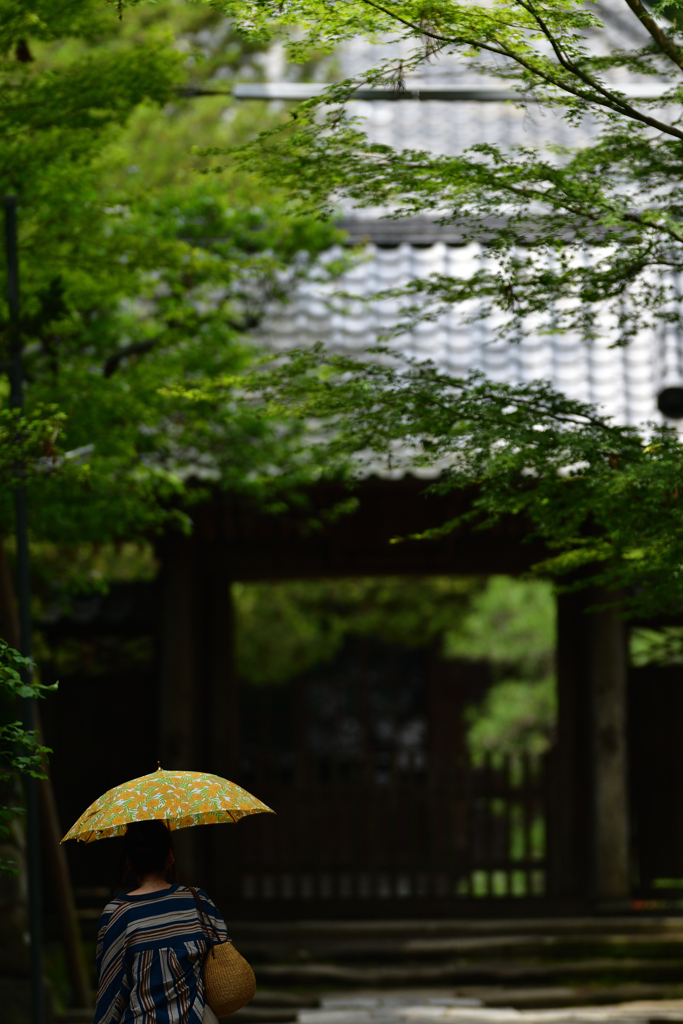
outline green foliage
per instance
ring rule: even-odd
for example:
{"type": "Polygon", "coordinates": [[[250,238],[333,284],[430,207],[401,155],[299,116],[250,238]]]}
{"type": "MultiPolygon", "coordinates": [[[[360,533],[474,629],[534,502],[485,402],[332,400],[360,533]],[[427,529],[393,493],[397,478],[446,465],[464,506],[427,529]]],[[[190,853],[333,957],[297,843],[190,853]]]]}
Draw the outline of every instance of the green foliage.
{"type": "Polygon", "coordinates": [[[552,739],[556,716],[554,653],[555,649],[555,604],[551,585],[544,580],[522,581],[496,575],[485,581],[476,577],[372,578],[234,585],[237,672],[242,679],[256,686],[282,684],[313,667],[335,659],[348,636],[377,637],[390,644],[406,648],[431,646],[442,649],[443,657],[488,662],[494,683],[482,704],[468,709],[468,743],[476,761],[489,752],[512,754],[545,752],[552,739]]]}
{"type": "MultiPolygon", "coordinates": [[[[629,0],[622,13],[634,43],[621,50],[614,45],[609,13],[579,0],[501,0],[456,4],[441,0],[402,0],[389,6],[374,0],[297,0],[284,6],[277,0],[227,0],[222,7],[252,40],[281,37],[293,62],[353,38],[401,43],[401,59],[390,58],[298,107],[289,123],[275,126],[231,155],[231,161],[287,189],[303,208],[329,214],[342,197],[359,206],[391,208],[393,217],[429,213],[444,223],[456,221],[467,237],[476,237],[485,218],[488,241],[482,263],[463,277],[435,276],[383,292],[403,304],[397,334],[456,305],[476,319],[495,311],[500,335],[515,339],[529,332],[576,331],[589,342],[602,333],[625,345],[642,329],[683,326],[676,281],[683,264],[682,129],[678,112],[683,93],[683,37],[677,19],[666,23],[668,5],[649,10],[638,0],[629,0]],[[461,69],[504,79],[520,96],[518,106],[533,105],[582,128],[591,141],[574,149],[493,146],[486,141],[452,157],[372,144],[345,104],[362,83],[404,88],[405,77],[446,56],[461,69]],[[635,99],[625,87],[659,85],[664,95],[635,99]]],[[[251,383],[254,396],[266,397],[272,412],[292,414],[329,430],[318,444],[318,458],[361,472],[379,459],[391,466],[440,472],[434,490],[473,487],[471,508],[441,532],[463,523],[486,527],[509,515],[523,515],[549,549],[542,571],[624,595],[628,610],[651,614],[683,603],[680,491],[681,446],[674,432],[656,427],[640,432],[612,424],[587,405],[567,400],[542,383],[509,388],[474,375],[461,379],[380,353],[383,365],[331,356],[319,349],[312,353],[293,352],[283,365],[251,383]]],[[[215,146],[206,157],[229,152],[215,146]]]]}
{"type": "Polygon", "coordinates": [[[683,664],[683,631],[682,627],[670,626],[656,630],[642,627],[632,629],[630,635],[630,659],[632,664],[637,667],[648,665],[666,666],[683,664]]]}
{"type": "MultiPolygon", "coordinates": [[[[159,566],[152,543],[140,542],[58,544],[43,541],[31,543],[32,583],[33,594],[43,607],[57,600],[62,605],[74,596],[107,591],[111,582],[152,581],[158,576],[159,566]]],[[[6,546],[9,556],[14,557],[14,544],[8,542],[6,546]]]]}
{"type": "Polygon", "coordinates": [[[331,660],[341,650],[345,637],[350,635],[379,637],[387,642],[410,648],[438,642],[445,631],[453,628],[467,608],[470,595],[481,588],[481,582],[473,578],[434,577],[405,579],[399,577],[290,582],[269,584],[236,584],[233,589],[236,611],[236,653],[238,674],[244,679],[256,685],[284,683],[314,665],[331,660]]]}
{"type": "Polygon", "coordinates": [[[490,661],[496,668],[496,679],[515,673],[530,679],[544,678],[553,673],[556,635],[555,603],[552,585],[546,580],[521,580],[503,576],[493,576],[488,579],[485,587],[471,596],[467,613],[457,627],[448,631],[444,639],[444,653],[446,657],[490,661]]]}
{"type": "MultiPolygon", "coordinates": [[[[31,660],[22,656],[0,638],[0,786],[4,791],[8,784],[23,776],[43,778],[43,763],[49,749],[39,744],[36,732],[25,729],[20,721],[15,719],[17,700],[25,698],[39,699],[57,687],[46,686],[35,680],[30,683],[25,681],[32,668],[31,660]]],[[[10,824],[17,812],[15,808],[2,803],[0,807],[0,837],[8,835],[10,824]]],[[[0,872],[12,872],[16,870],[13,864],[0,860],[0,872]]]]}
{"type": "Polygon", "coordinates": [[[555,604],[552,586],[544,580],[518,580],[495,575],[489,579],[484,589],[472,595],[469,610],[457,627],[444,636],[444,651],[446,656],[489,662],[492,668],[494,682],[481,705],[468,708],[468,744],[476,762],[486,754],[518,754],[523,752],[533,755],[544,753],[552,743],[557,712],[555,668],[555,604]]]}
{"type": "MultiPolygon", "coordinates": [[[[12,487],[19,468],[26,480],[36,573],[43,598],[56,576],[66,591],[82,584],[101,585],[137,559],[112,557],[120,538],[143,538],[167,525],[187,526],[186,507],[216,485],[269,497],[274,475],[307,478],[319,471],[298,454],[295,463],[288,454],[289,428],[226,396],[180,408],[167,387],[202,376],[236,374],[254,359],[249,337],[267,306],[285,300],[295,282],[313,271],[319,254],[338,236],[332,228],[292,214],[276,189],[257,188],[238,175],[229,182],[192,177],[211,163],[188,154],[193,144],[244,141],[254,124],[231,131],[214,100],[205,104],[203,125],[193,122],[180,91],[188,84],[189,56],[180,36],[220,24],[218,12],[166,3],[166,17],[119,18],[117,8],[95,0],[0,0],[0,192],[18,196],[21,321],[25,373],[25,416],[9,408],[8,387],[0,385],[0,525],[0,536],[13,529],[12,487]]],[[[42,696],[45,689],[36,683],[28,691],[16,673],[25,663],[0,641],[0,689],[2,704],[0,781],[39,771],[46,750],[14,720],[16,696],[42,696]]],[[[8,369],[9,343],[6,266],[0,262],[0,371],[8,369]]],[[[232,33],[231,63],[237,74],[258,50],[232,33]]],[[[0,807],[0,820],[7,822],[13,812],[0,807]]]]}
{"type": "MultiPolygon", "coordinates": [[[[254,101],[247,103],[231,100],[230,87],[238,80],[258,81],[265,77],[268,54],[263,44],[246,38],[231,20],[225,18],[216,7],[184,0],[165,0],[161,3],[139,5],[134,11],[126,10],[115,37],[118,47],[145,44],[151,35],[173,35],[174,45],[183,55],[185,81],[181,89],[161,110],[149,103],[138,106],[129,119],[125,131],[114,140],[107,150],[105,173],[108,181],[127,190],[157,188],[172,184],[192,183],[197,171],[212,171],[217,161],[200,156],[200,147],[223,147],[247,142],[255,133],[282,122],[287,115],[273,112],[269,104],[254,101]]],[[[270,193],[265,185],[232,175],[222,177],[221,188],[234,196],[237,189],[237,206],[260,201],[270,193]]],[[[296,71],[303,79],[320,66],[317,59],[312,65],[300,64],[296,71]]]]}
{"type": "MultiPolygon", "coordinates": [[[[290,433],[300,433],[227,395],[180,408],[170,386],[199,377],[236,374],[251,363],[254,353],[249,337],[268,307],[286,299],[296,281],[313,272],[325,274],[316,257],[338,237],[333,227],[292,214],[276,190],[256,186],[238,175],[229,182],[195,176],[208,163],[188,155],[193,143],[246,138],[245,121],[232,137],[213,100],[199,136],[181,94],[192,68],[182,34],[212,30],[224,41],[219,13],[169,2],[164,14],[118,19],[118,10],[93,0],[58,5],[0,0],[5,45],[0,63],[0,191],[15,191],[19,197],[20,266],[27,411],[34,420],[49,401],[62,414],[61,448],[80,457],[78,473],[68,461],[28,485],[32,535],[43,541],[73,545],[142,537],[174,523],[187,529],[186,507],[215,486],[246,490],[266,500],[285,475],[294,483],[319,474],[298,446],[295,461],[289,454],[290,433]]],[[[237,74],[257,50],[233,34],[228,60],[237,74]]],[[[7,355],[7,317],[3,269],[0,284],[0,359],[7,355]]],[[[0,493],[0,532],[11,529],[11,494],[0,493]]]]}
{"type": "MultiPolygon", "coordinates": [[[[683,92],[683,38],[678,22],[648,11],[639,0],[628,0],[621,13],[634,42],[624,49],[615,47],[609,14],[578,0],[517,0],[456,4],[443,0],[403,0],[390,6],[371,0],[300,0],[283,6],[278,0],[227,0],[222,7],[250,37],[262,41],[282,34],[292,61],[306,60],[312,49],[333,50],[341,41],[362,37],[373,42],[402,42],[403,57],[386,59],[358,76],[330,88],[322,99],[301,104],[289,125],[270,130],[239,153],[241,164],[289,188],[304,205],[329,211],[342,195],[360,206],[391,206],[397,216],[432,211],[446,222],[456,220],[475,236],[483,216],[491,239],[484,263],[469,277],[434,276],[412,284],[407,291],[420,299],[407,314],[407,323],[474,298],[504,314],[499,331],[515,338],[533,326],[552,330],[577,329],[587,338],[611,329],[624,344],[640,329],[661,321],[681,324],[673,273],[683,263],[682,129],[677,114],[683,92]],[[349,115],[345,104],[354,89],[365,83],[404,89],[405,78],[445,56],[455,58],[460,68],[506,80],[519,95],[517,106],[554,110],[572,126],[584,122],[592,142],[575,149],[494,146],[484,141],[457,156],[443,156],[367,142],[361,121],[349,115]],[[642,83],[662,85],[664,98],[631,98],[622,86],[642,83]]],[[[405,295],[403,288],[385,293],[405,295]]]]}
{"type": "Polygon", "coordinates": [[[11,486],[19,480],[43,479],[74,461],[59,451],[57,443],[64,426],[64,415],[53,405],[38,405],[32,409],[28,415],[22,415],[17,408],[0,408],[0,480],[11,493],[11,486]]]}
{"type": "Polygon", "coordinates": [[[552,746],[557,718],[556,682],[553,675],[540,680],[508,679],[493,686],[480,706],[468,709],[468,745],[476,763],[480,763],[486,754],[503,755],[518,755],[522,753],[535,756],[545,753],[552,746]]]}
{"type": "MultiPolygon", "coordinates": [[[[683,604],[683,584],[678,568],[683,558],[683,510],[680,497],[682,446],[673,429],[652,427],[646,435],[602,417],[592,406],[568,399],[542,381],[519,385],[495,384],[476,372],[462,379],[441,371],[431,363],[393,357],[375,361],[387,352],[373,349],[365,362],[317,349],[293,352],[273,368],[254,373],[244,383],[254,397],[266,403],[271,414],[316,423],[315,457],[362,474],[379,462],[394,470],[439,469],[427,490],[442,493],[457,488],[470,498],[461,515],[421,535],[424,539],[445,534],[463,524],[482,530],[512,515],[525,517],[531,537],[541,538],[547,546],[547,557],[536,567],[542,574],[565,578],[573,586],[596,586],[610,592],[623,591],[624,608],[647,615],[683,604]]],[[[221,381],[203,385],[207,394],[220,389],[221,381]]]]}

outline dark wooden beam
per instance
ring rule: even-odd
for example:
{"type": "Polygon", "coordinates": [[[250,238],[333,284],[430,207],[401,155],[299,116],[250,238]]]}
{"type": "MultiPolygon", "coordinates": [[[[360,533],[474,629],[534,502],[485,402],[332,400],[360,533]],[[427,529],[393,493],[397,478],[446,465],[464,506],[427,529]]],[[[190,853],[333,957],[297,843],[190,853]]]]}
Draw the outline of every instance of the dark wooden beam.
{"type": "MultiPolygon", "coordinates": [[[[372,243],[379,248],[395,248],[402,244],[426,248],[438,243],[456,247],[464,246],[474,241],[484,245],[490,244],[503,229],[513,232],[518,245],[523,246],[537,243],[547,227],[532,217],[513,221],[503,216],[474,217],[470,216],[456,216],[447,221],[423,215],[394,218],[382,218],[353,215],[337,221],[337,226],[346,233],[345,244],[351,245],[372,243]]],[[[569,223],[557,228],[557,236],[567,242],[577,240],[578,228],[569,223]]],[[[594,243],[603,243],[610,233],[610,229],[600,226],[590,230],[589,240],[594,243]]],[[[636,241],[635,231],[630,237],[636,241]]]]}
{"type": "Polygon", "coordinates": [[[348,498],[350,492],[340,485],[327,485],[311,490],[307,507],[271,516],[248,503],[229,496],[220,496],[194,511],[195,531],[206,552],[215,551],[216,557],[207,556],[207,567],[220,573],[218,551],[226,559],[231,579],[246,582],[283,579],[332,578],[380,575],[479,574],[521,574],[545,556],[545,548],[538,542],[529,542],[527,525],[520,519],[512,517],[484,531],[466,525],[438,540],[400,540],[448,521],[470,509],[473,492],[451,492],[445,495],[427,494],[427,482],[406,476],[400,480],[370,478],[359,484],[353,494],[358,500],[358,509],[330,521],[330,515],[336,504],[348,498]]]}

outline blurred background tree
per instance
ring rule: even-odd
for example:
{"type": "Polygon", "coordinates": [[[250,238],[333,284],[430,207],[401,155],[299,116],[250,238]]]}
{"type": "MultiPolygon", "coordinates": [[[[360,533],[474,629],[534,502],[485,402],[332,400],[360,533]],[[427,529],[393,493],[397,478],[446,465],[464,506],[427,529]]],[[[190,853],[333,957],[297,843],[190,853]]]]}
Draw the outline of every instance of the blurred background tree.
{"type": "MultiPolygon", "coordinates": [[[[193,146],[243,141],[281,116],[262,105],[241,114],[228,98],[195,95],[208,76],[218,76],[227,90],[235,76],[262,77],[265,47],[244,42],[224,17],[206,7],[170,1],[119,18],[117,8],[97,0],[58,4],[44,0],[0,0],[0,191],[18,196],[22,339],[31,454],[40,471],[27,480],[36,615],[54,597],[121,579],[151,578],[156,570],[150,540],[158,529],[188,527],[187,508],[214,487],[229,487],[268,502],[284,476],[294,485],[318,475],[317,467],[289,445],[299,429],[234,401],[233,395],[179,406],[168,385],[202,376],[234,374],[252,364],[258,353],[251,336],[267,308],[287,300],[295,283],[310,274],[335,274],[335,263],[319,259],[338,237],[333,227],[293,213],[276,188],[261,187],[244,175],[200,176],[210,163],[191,154],[193,146]]],[[[3,950],[2,991],[13,1021],[26,1013],[25,885],[19,879],[4,886],[0,944],[3,950]]],[[[7,380],[9,348],[6,267],[0,256],[0,478],[17,453],[7,380]]],[[[15,723],[16,703],[0,662],[0,743],[13,789],[16,772],[33,770],[31,743],[15,723]]],[[[13,533],[12,487],[0,488],[0,543],[13,533]]],[[[61,949],[51,974],[58,993],[64,969],[61,949]]],[[[0,855],[20,861],[21,834],[0,855]]],[[[12,589],[5,558],[0,558],[5,593],[12,589]]]]}
{"type": "Polygon", "coordinates": [[[536,755],[545,753],[552,744],[557,714],[555,657],[556,611],[552,584],[544,580],[520,580],[502,576],[489,577],[484,590],[473,594],[468,612],[457,626],[444,635],[445,656],[489,662],[492,668],[493,684],[481,705],[470,708],[468,712],[468,743],[476,763],[487,753],[506,754],[528,753],[536,755]]]}
{"type": "Polygon", "coordinates": [[[486,662],[491,666],[492,684],[482,703],[467,709],[469,748],[476,762],[488,752],[503,754],[542,754],[551,746],[556,718],[555,635],[555,603],[552,585],[544,580],[518,580],[500,575],[486,579],[473,577],[377,578],[234,585],[237,620],[236,641],[237,670],[242,679],[256,686],[283,684],[307,670],[333,660],[340,652],[347,636],[371,636],[405,649],[434,646],[442,657],[486,662]]]}
{"type": "MultiPolygon", "coordinates": [[[[218,75],[227,87],[234,77],[262,75],[263,48],[245,43],[224,18],[207,8],[172,2],[117,17],[116,9],[90,0],[58,9],[40,0],[18,5],[10,0],[0,4],[2,26],[0,188],[19,196],[22,315],[28,412],[50,400],[66,415],[61,442],[80,473],[54,473],[29,490],[33,541],[80,548],[78,585],[87,577],[82,545],[144,538],[170,522],[187,525],[182,509],[205,494],[205,486],[247,490],[267,500],[275,479],[307,480],[319,472],[310,460],[289,453],[287,426],[229,397],[181,405],[165,388],[172,383],[239,372],[257,355],[250,337],[267,307],[288,298],[294,283],[309,274],[335,273],[335,266],[319,259],[338,236],[333,227],[293,214],[276,189],[264,189],[245,176],[199,176],[208,162],[191,154],[192,145],[243,139],[274,118],[263,106],[240,114],[226,97],[192,97],[206,77],[218,75]]],[[[0,363],[8,358],[4,271],[0,283],[0,363]]],[[[0,494],[0,531],[11,532],[11,500],[0,494]]],[[[0,384],[0,401],[7,402],[7,386],[0,384]]],[[[58,572],[69,572],[64,559],[58,572]]]]}

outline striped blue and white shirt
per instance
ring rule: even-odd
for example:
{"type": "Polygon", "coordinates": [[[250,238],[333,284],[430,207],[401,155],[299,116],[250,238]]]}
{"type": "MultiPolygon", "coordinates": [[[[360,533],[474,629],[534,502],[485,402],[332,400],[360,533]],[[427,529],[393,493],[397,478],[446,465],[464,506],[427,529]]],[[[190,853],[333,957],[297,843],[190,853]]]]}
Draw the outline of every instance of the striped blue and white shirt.
{"type": "MultiPolygon", "coordinates": [[[[203,929],[192,892],[186,886],[174,885],[167,889],[135,896],[122,894],[106,906],[100,920],[97,948],[97,963],[99,984],[94,1024],[201,1024],[205,1006],[202,964],[204,956],[215,937],[207,937],[203,929]]],[[[213,903],[202,890],[197,890],[204,909],[221,942],[228,939],[225,923],[213,903]]]]}

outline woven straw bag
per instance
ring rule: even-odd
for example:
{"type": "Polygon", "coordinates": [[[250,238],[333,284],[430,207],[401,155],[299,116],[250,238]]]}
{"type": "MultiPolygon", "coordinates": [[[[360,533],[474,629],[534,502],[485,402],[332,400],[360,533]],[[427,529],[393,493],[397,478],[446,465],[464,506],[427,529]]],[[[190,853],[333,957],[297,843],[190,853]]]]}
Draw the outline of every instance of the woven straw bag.
{"type": "Polygon", "coordinates": [[[206,1001],[218,1018],[227,1017],[246,1005],[253,999],[256,989],[256,983],[254,973],[251,967],[235,948],[231,941],[220,941],[217,932],[207,917],[196,890],[190,887],[196,903],[202,927],[210,946],[204,958],[204,980],[206,1001]],[[215,940],[211,943],[211,931],[215,940]]]}

